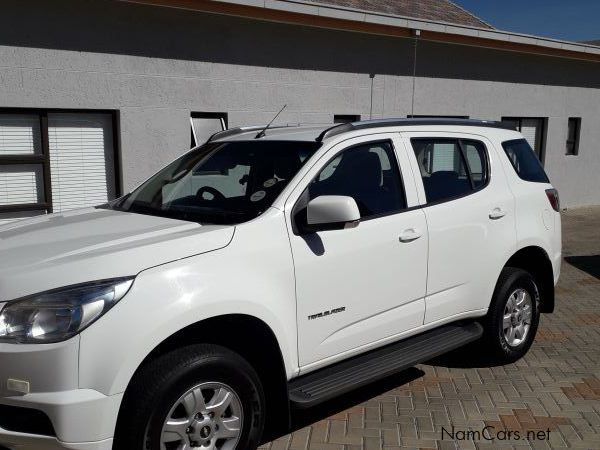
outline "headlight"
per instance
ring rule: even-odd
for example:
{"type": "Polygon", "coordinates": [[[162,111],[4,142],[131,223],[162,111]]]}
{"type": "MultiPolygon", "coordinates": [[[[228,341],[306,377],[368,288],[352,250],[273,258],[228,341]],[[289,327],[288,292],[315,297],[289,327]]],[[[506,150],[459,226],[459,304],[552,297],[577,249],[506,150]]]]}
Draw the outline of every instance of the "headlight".
{"type": "Polygon", "coordinates": [[[80,332],[96,320],[118,302],[129,290],[133,282],[133,278],[122,278],[73,286],[50,291],[5,303],[3,309],[0,303],[0,342],[35,343],[48,343],[66,340],[80,332]]]}

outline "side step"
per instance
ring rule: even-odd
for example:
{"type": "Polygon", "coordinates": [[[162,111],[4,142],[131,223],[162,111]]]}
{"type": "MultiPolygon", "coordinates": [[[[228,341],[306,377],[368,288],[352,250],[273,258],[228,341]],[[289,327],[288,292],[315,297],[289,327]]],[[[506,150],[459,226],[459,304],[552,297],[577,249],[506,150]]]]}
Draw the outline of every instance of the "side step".
{"type": "Polygon", "coordinates": [[[290,400],[293,405],[300,408],[308,408],[379,379],[384,378],[396,372],[401,371],[462,346],[481,337],[483,329],[479,323],[469,322],[470,323],[446,325],[349,359],[340,362],[330,366],[291,380],[288,386],[290,400]]]}

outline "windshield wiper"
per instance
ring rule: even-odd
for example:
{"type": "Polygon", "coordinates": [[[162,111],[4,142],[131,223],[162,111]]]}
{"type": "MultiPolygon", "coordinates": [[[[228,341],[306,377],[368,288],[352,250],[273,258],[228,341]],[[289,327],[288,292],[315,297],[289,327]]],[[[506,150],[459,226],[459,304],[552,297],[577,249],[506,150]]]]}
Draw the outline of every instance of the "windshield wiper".
{"type": "Polygon", "coordinates": [[[157,208],[146,202],[137,201],[132,203],[126,212],[136,213],[187,221],[195,222],[203,224],[211,223],[218,224],[224,224],[229,225],[239,223],[252,213],[248,211],[215,209],[201,211],[200,209],[209,207],[195,207],[199,210],[190,211],[189,209],[172,206],[168,209],[163,209],[157,208]]]}

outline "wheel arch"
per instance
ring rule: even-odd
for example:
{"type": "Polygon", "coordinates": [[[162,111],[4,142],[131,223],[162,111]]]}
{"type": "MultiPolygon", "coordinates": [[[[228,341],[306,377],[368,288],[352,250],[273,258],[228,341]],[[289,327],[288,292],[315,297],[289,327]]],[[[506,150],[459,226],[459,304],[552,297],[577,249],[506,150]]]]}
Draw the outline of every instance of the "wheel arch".
{"type": "Polygon", "coordinates": [[[554,278],[552,264],[547,252],[541,247],[537,246],[528,246],[520,249],[509,258],[504,267],[513,267],[523,269],[533,276],[540,290],[540,311],[544,313],[553,313],[555,305],[554,278]]]}
{"type": "Polygon", "coordinates": [[[132,376],[125,391],[117,422],[117,430],[119,426],[121,412],[128,399],[127,395],[143,367],[155,359],[176,349],[187,345],[200,343],[219,345],[235,352],[248,361],[256,371],[263,386],[269,393],[265,395],[266,403],[265,437],[290,428],[290,408],[287,385],[287,378],[283,356],[279,343],[273,330],[262,320],[253,316],[242,314],[229,314],[205,319],[190,325],[178,331],[165,339],[154,348],[144,359],[132,376]],[[236,330],[234,335],[223,334],[224,329],[236,330]]]}

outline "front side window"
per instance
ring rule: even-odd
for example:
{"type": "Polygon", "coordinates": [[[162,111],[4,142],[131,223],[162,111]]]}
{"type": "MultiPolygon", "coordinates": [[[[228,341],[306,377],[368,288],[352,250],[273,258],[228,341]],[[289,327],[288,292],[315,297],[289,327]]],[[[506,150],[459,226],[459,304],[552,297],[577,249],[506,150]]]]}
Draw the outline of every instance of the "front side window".
{"type": "Polygon", "coordinates": [[[390,142],[386,141],[359,145],[346,150],[329,162],[309,186],[308,191],[311,200],[322,195],[339,195],[352,197],[358,205],[362,219],[374,216],[396,212],[406,208],[406,199],[398,167],[392,146],[390,142]]]}
{"type": "Polygon", "coordinates": [[[241,141],[239,142],[209,143],[190,152],[172,163],[130,194],[108,206],[118,210],[211,224],[235,224],[250,220],[265,212],[306,161],[321,145],[315,142],[241,141]]]}
{"type": "Polygon", "coordinates": [[[503,148],[518,176],[525,181],[545,183],[549,183],[548,178],[541,164],[527,140],[523,139],[517,139],[506,141],[502,143],[503,148]]]}
{"type": "Polygon", "coordinates": [[[484,144],[478,141],[457,139],[439,138],[416,138],[411,141],[420,170],[428,203],[439,202],[466,195],[485,186],[488,178],[487,158],[484,144]]]}

